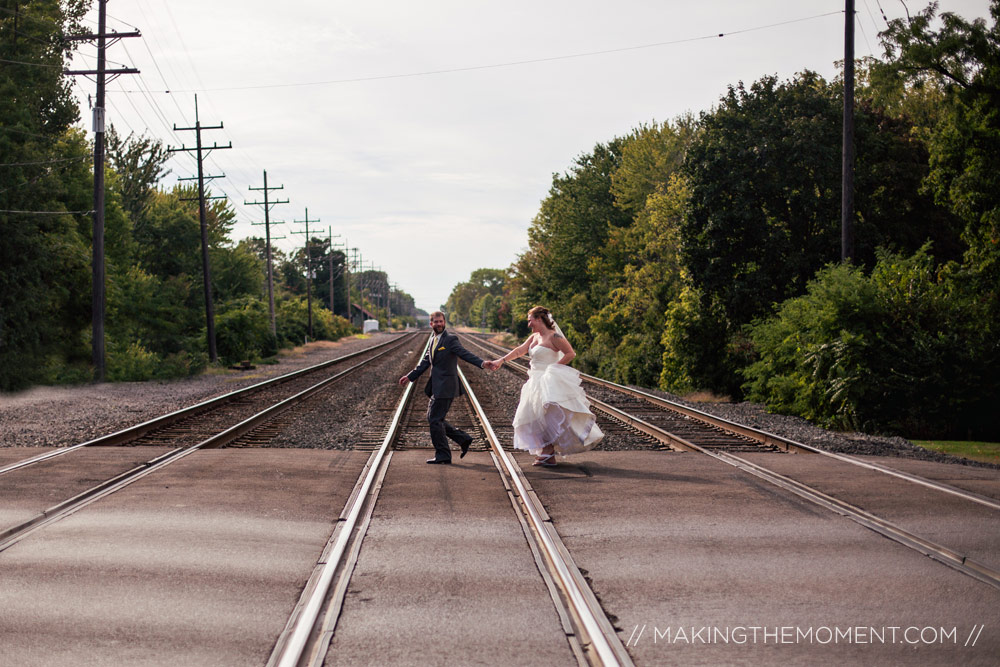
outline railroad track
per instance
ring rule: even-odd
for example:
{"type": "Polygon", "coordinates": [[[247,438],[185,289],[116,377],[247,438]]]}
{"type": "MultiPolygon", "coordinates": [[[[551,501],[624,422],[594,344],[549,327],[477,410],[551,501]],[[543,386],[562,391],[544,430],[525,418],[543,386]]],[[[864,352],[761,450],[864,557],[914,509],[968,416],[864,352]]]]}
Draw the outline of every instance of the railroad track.
{"type": "MultiPolygon", "coordinates": [[[[409,384],[398,401],[387,400],[368,412],[372,427],[355,447],[371,453],[292,612],[273,647],[268,665],[322,665],[331,641],[335,639],[342,610],[362,548],[395,454],[405,456],[405,450],[430,448],[424,411],[426,403],[419,384],[409,384]]],[[[552,521],[510,453],[512,435],[502,408],[494,400],[486,374],[477,371],[461,378],[469,398],[454,402],[449,420],[476,437],[472,449],[486,451],[497,472],[538,570],[555,607],[567,646],[580,664],[632,664],[611,621],[561,540],[552,521]]],[[[688,448],[744,470],[853,520],[993,586],[1000,588],[997,572],[947,548],[893,526],[888,522],[740,457],[753,435],[741,435],[727,451],[726,445],[701,447],[688,438],[666,432],[649,406],[640,416],[624,410],[616,401],[615,409],[644,430],[646,438],[664,437],[657,441],[664,450],[688,448]]],[[[429,474],[461,471],[439,471],[449,466],[430,466],[429,474]]],[[[235,440],[260,430],[259,425],[243,431],[235,440]]],[[[281,626],[281,618],[269,625],[276,634],[281,626]]],[[[69,511],[74,511],[104,495],[89,499],[69,511]]],[[[19,539],[41,526],[30,527],[19,539]]],[[[785,450],[779,443],[769,450],[785,450]]],[[[148,467],[158,466],[155,458],[148,467]]]]}
{"type": "Polygon", "coordinates": [[[166,452],[84,490],[20,522],[0,531],[0,553],[34,531],[70,515],[96,501],[116,492],[138,480],[201,450],[223,447],[238,443],[242,446],[262,442],[264,436],[273,437],[281,425],[275,426],[275,419],[286,419],[309,399],[330,388],[337,382],[373,362],[414,342],[419,335],[415,334],[326,362],[183,409],[110,435],[18,462],[1,469],[0,474],[14,473],[84,448],[105,445],[154,445],[174,447],[166,452]]]}
{"type": "MultiPolygon", "coordinates": [[[[405,389],[381,433],[381,442],[374,448],[333,533],[279,639],[268,663],[268,667],[300,667],[306,665],[321,665],[336,631],[345,596],[394,451],[416,447],[429,447],[423,397],[418,384],[410,383],[405,389]]],[[[493,425],[473,386],[460,370],[459,376],[466,393],[464,399],[453,404],[448,420],[476,437],[472,449],[482,448],[489,451],[553,601],[559,611],[567,643],[581,665],[631,665],[631,659],[581,572],[574,562],[537,497],[493,425]]]]}
{"type": "MultiPolygon", "coordinates": [[[[334,371],[340,366],[354,360],[365,360],[351,368],[349,372],[415,339],[420,334],[409,334],[399,340],[392,340],[225,394],[161,416],[111,434],[70,446],[50,451],[0,468],[0,476],[90,447],[105,446],[161,446],[180,447],[200,442],[229,427],[246,421],[259,412],[262,405],[273,405],[298,395],[301,401],[326,386],[317,381],[317,374],[333,371],[326,379],[332,382],[347,374],[334,371]]],[[[252,422],[256,429],[264,420],[252,422]]],[[[243,445],[251,443],[253,438],[242,441],[243,445]]]]}
{"type": "MultiPolygon", "coordinates": [[[[762,431],[724,420],[637,390],[583,374],[589,400],[595,409],[613,418],[631,424],[674,450],[699,452],[755,476],[826,509],[851,519],[901,544],[993,587],[1000,588],[1000,570],[970,558],[960,550],[951,548],[900,526],[851,503],[784,475],[737,454],[751,452],[787,452],[824,455],[836,462],[875,471],[995,510],[1000,510],[1000,501],[940,482],[846,455],[828,452],[762,431]]],[[[464,335],[465,340],[485,351],[506,353],[510,348],[464,335]]],[[[506,362],[514,372],[527,375],[527,367],[515,362],[506,362]]]]}
{"type": "MultiPolygon", "coordinates": [[[[696,418],[691,412],[685,413],[671,409],[669,402],[658,403],[649,400],[649,395],[581,373],[586,386],[587,396],[598,415],[619,428],[625,428],[638,433],[655,444],[654,448],[678,451],[697,451],[701,448],[712,451],[744,452],[779,451],[795,448],[789,445],[781,446],[772,439],[755,439],[750,433],[727,429],[721,423],[707,423],[696,418]]],[[[472,337],[465,339],[489,354],[504,355],[509,349],[491,342],[472,337]]],[[[527,366],[520,362],[507,362],[505,366],[522,375],[527,375],[527,366]]]]}

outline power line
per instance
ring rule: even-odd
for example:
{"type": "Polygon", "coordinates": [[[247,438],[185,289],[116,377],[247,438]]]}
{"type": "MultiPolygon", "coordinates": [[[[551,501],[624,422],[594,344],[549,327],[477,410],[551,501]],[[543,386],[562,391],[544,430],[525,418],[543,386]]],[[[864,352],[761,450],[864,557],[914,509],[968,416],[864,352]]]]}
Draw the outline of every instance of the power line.
{"type": "Polygon", "coordinates": [[[48,135],[44,135],[24,130],[21,130],[16,128],[0,126],[0,131],[11,132],[28,136],[45,139],[53,139],[54,137],[48,135]]]}
{"type": "MultiPolygon", "coordinates": [[[[226,172],[222,181],[215,184],[216,188],[229,196],[229,204],[245,219],[253,223],[259,217],[240,205],[240,198],[233,195],[242,189],[227,171],[220,168],[214,157],[209,156],[205,159],[221,172],[226,172]],[[228,190],[223,184],[228,184],[228,190]]],[[[145,99],[167,131],[173,135],[165,118],[165,112],[156,101],[150,85],[141,75],[138,79],[145,99]]],[[[157,33],[151,33],[143,36],[142,42],[154,66],[165,89],[170,90],[171,86],[167,80],[164,71],[150,46],[151,43],[157,40],[157,33]]],[[[260,166],[253,157],[237,146],[236,150],[251,165],[260,166]]],[[[174,95],[170,98],[181,117],[187,115],[174,95]]],[[[147,23],[152,23],[140,2],[135,4],[147,23]]],[[[227,128],[222,128],[223,135],[232,143],[238,144],[227,128]]],[[[168,60],[166,66],[174,77],[180,76],[168,60]]],[[[123,46],[130,60],[135,63],[137,59],[123,46]]],[[[209,110],[213,107],[210,99],[206,100],[209,110]]],[[[190,55],[186,50],[185,55],[190,59],[190,55]]],[[[192,155],[186,154],[186,156],[193,159],[192,155]]],[[[116,19],[127,25],[125,21],[116,19]]]]}
{"type": "Polygon", "coordinates": [[[885,12],[880,3],[880,0],[876,0],[876,3],[883,18],[887,26],[889,25],[889,21],[885,13],[885,12]]]}
{"type": "Polygon", "coordinates": [[[16,210],[0,210],[0,213],[10,214],[31,215],[62,215],[93,214],[94,210],[66,211],[38,211],[16,210]]]}
{"type": "MultiPolygon", "coordinates": [[[[859,13],[856,13],[855,17],[857,28],[861,31],[863,38],[865,42],[868,47],[868,53],[874,55],[874,50],[871,45],[867,37],[867,33],[865,32],[861,18],[859,13]]],[[[866,1],[867,6],[867,0],[866,1]]]]}
{"type": "Polygon", "coordinates": [[[84,156],[80,156],[69,158],[26,162],[6,163],[0,163],[0,167],[23,166],[38,165],[62,163],[69,162],[79,161],[90,158],[89,154],[84,156]]]}
{"type": "MultiPolygon", "coordinates": [[[[396,74],[306,82],[244,86],[174,90],[168,90],[163,93],[179,93],[250,90],[326,85],[427,76],[510,67],[611,54],[720,38],[778,27],[844,13],[842,9],[806,17],[733,31],[648,44],[572,54],[481,65],[396,74]]],[[[133,93],[138,91],[123,90],[122,92],[133,93]]]]}
{"type": "Polygon", "coordinates": [[[64,65],[52,65],[40,63],[36,63],[23,61],[19,61],[0,58],[0,62],[8,64],[14,64],[47,68],[58,69],[62,69],[64,65]]]}

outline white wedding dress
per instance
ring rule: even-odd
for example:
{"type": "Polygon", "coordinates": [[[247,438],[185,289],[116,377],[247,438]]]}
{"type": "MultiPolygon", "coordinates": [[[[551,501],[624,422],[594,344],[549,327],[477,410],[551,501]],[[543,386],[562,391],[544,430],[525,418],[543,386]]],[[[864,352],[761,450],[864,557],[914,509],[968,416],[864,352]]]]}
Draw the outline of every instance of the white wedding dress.
{"type": "Polygon", "coordinates": [[[562,456],[585,451],[597,445],[604,435],[598,426],[582,387],[579,371],[566,365],[557,363],[563,353],[539,344],[529,350],[530,366],[527,382],[522,387],[520,399],[513,422],[514,433],[513,440],[514,447],[538,455],[545,446],[553,445],[555,454],[562,456]]]}

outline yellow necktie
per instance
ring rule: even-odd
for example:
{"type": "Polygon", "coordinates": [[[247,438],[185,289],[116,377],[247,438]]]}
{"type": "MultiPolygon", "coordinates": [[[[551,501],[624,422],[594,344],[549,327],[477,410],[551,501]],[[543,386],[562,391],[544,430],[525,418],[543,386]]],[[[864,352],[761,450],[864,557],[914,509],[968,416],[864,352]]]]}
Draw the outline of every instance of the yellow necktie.
{"type": "Polygon", "coordinates": [[[431,360],[433,361],[434,356],[436,347],[437,347],[437,343],[438,339],[436,334],[432,337],[431,354],[431,360]]]}

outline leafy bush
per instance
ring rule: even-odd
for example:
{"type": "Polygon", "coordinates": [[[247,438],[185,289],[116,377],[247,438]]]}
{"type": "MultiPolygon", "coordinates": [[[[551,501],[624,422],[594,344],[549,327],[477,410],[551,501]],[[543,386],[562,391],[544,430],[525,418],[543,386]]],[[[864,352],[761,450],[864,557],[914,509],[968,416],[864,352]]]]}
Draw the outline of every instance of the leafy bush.
{"type": "Polygon", "coordinates": [[[219,357],[225,364],[234,364],[244,360],[258,359],[263,356],[273,356],[278,351],[270,327],[270,322],[268,310],[265,304],[257,299],[243,299],[228,305],[226,309],[216,316],[216,344],[219,357]]]}
{"type": "MultiPolygon", "coordinates": [[[[295,297],[282,300],[277,306],[277,326],[278,340],[283,344],[300,345],[304,343],[308,334],[308,304],[305,297],[295,297]]],[[[312,310],[313,322],[313,340],[321,339],[334,340],[353,334],[355,330],[348,320],[340,316],[332,315],[327,309],[319,307],[314,301],[312,310]]]]}
{"type": "Polygon", "coordinates": [[[156,354],[145,348],[141,341],[133,341],[127,344],[111,340],[107,348],[106,371],[107,380],[114,382],[141,381],[149,379],[157,373],[160,363],[160,357],[156,354]]]}
{"type": "Polygon", "coordinates": [[[192,353],[183,349],[182,351],[166,355],[162,361],[155,377],[159,379],[168,379],[186,377],[198,373],[208,365],[208,355],[203,351],[192,353]]]}
{"type": "Polygon", "coordinates": [[[706,305],[704,292],[688,284],[683,287],[679,297],[667,308],[665,325],[660,343],[663,349],[662,366],[659,381],[660,388],[674,393],[685,394],[697,390],[709,390],[714,393],[739,396],[739,387],[736,383],[731,369],[739,366],[731,353],[727,320],[722,308],[717,301],[712,300],[706,305]]]}
{"type": "Polygon", "coordinates": [[[1000,392],[1000,345],[997,341],[997,323],[990,320],[987,308],[968,285],[967,277],[949,267],[936,273],[926,247],[909,257],[881,252],[870,276],[850,265],[832,265],[821,271],[808,287],[805,295],[784,302],[775,317],[754,324],[749,333],[760,359],[744,370],[748,398],[765,403],[771,411],[800,415],[826,426],[898,433],[914,436],[995,435],[1000,431],[1000,420],[995,409],[1000,392]]]}

